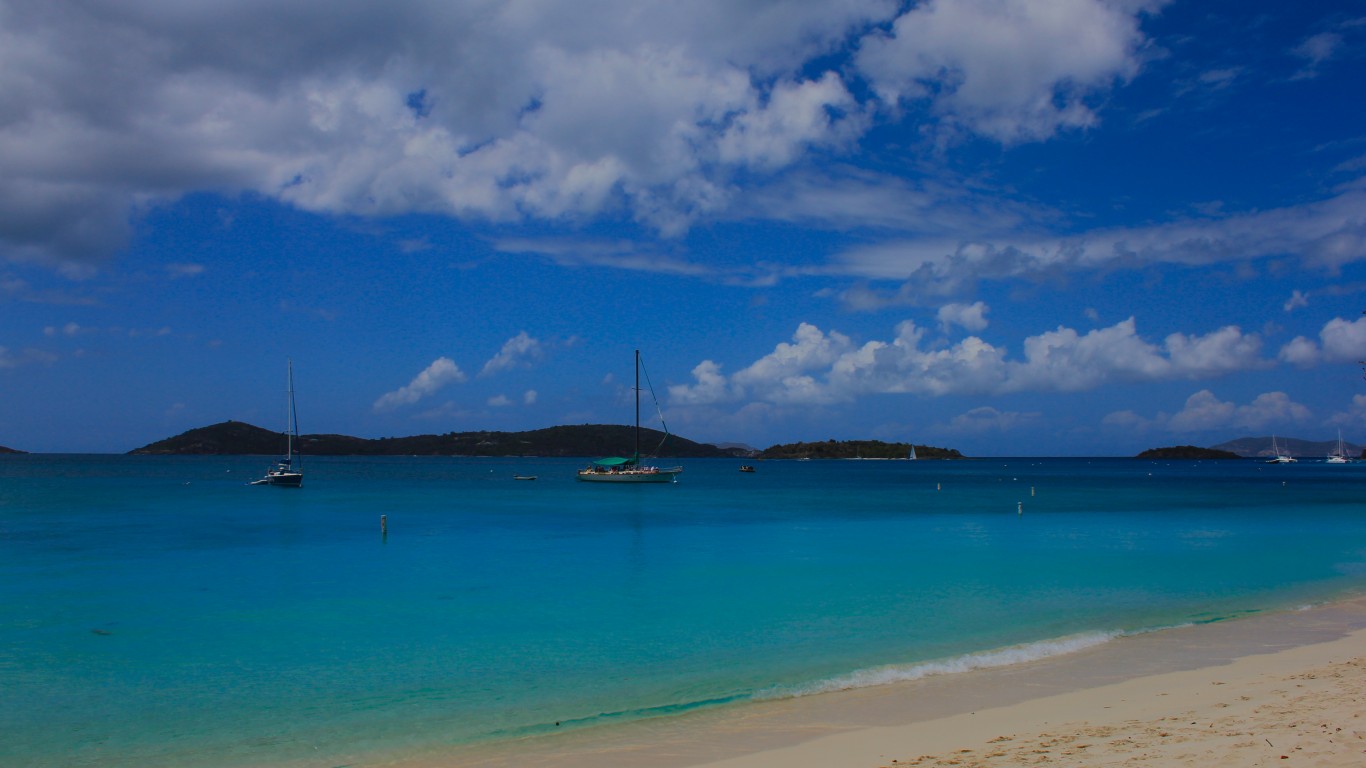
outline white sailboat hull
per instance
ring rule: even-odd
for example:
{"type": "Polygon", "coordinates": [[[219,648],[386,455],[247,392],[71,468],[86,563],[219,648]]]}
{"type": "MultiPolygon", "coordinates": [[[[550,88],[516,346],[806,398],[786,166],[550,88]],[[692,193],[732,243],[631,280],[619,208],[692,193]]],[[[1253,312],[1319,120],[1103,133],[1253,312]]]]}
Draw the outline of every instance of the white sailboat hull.
{"type": "Polygon", "coordinates": [[[578,471],[577,477],[578,481],[609,483],[669,483],[676,482],[676,476],[684,470],[681,466],[670,468],[647,468],[601,471],[590,468],[578,471]]]}

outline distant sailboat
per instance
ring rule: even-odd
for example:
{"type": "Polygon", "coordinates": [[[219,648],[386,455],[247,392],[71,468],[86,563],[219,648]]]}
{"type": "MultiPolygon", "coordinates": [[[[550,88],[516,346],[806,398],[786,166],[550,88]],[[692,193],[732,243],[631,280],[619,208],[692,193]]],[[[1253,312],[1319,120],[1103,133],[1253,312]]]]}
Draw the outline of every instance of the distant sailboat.
{"type": "Polygon", "coordinates": [[[1273,456],[1265,461],[1265,463],[1272,464],[1278,464],[1295,463],[1298,461],[1288,454],[1281,451],[1278,446],[1275,436],[1273,434],[1272,439],[1272,450],[1273,456]]]}
{"type": "Polygon", "coordinates": [[[1337,444],[1333,452],[1329,454],[1325,461],[1331,464],[1346,464],[1352,461],[1347,455],[1340,429],[1339,431],[1337,444]]]}
{"type": "MultiPolygon", "coordinates": [[[[588,467],[577,472],[577,480],[588,482],[631,483],[671,483],[676,481],[676,476],[683,471],[682,467],[661,468],[642,465],[640,449],[640,374],[641,370],[640,351],[635,350],[635,408],[636,416],[634,453],[629,457],[612,457],[600,459],[588,467]]],[[[665,440],[669,436],[665,425],[665,440]]],[[[654,394],[651,386],[652,399],[654,394]]]]}
{"type": "Polygon", "coordinates": [[[288,365],[288,402],[286,436],[286,454],[261,479],[254,481],[251,485],[268,485],[284,487],[301,487],[303,476],[300,453],[297,445],[298,438],[297,414],[295,406],[291,359],[288,365]]]}
{"type": "Polygon", "coordinates": [[[911,444],[908,457],[908,460],[917,460],[916,450],[914,444],[911,444]]]}

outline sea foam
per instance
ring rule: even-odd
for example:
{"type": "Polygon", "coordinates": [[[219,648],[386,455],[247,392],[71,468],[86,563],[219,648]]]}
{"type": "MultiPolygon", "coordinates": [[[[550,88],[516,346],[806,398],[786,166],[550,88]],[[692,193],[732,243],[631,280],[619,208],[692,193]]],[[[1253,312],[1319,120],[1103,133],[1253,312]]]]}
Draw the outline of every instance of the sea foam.
{"type": "Polygon", "coordinates": [[[1043,659],[1074,653],[1104,644],[1125,634],[1117,631],[1099,631],[1078,634],[942,659],[905,665],[890,665],[860,670],[784,691],[776,690],[761,694],[755,698],[786,698],[885,685],[922,679],[927,677],[1018,665],[1043,659]]]}

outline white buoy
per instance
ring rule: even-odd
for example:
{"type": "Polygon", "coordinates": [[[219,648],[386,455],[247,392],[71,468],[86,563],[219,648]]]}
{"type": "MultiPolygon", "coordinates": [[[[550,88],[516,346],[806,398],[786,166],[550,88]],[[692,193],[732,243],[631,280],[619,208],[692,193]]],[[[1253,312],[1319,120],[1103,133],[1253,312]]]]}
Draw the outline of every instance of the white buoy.
{"type": "Polygon", "coordinates": [[[1017,514],[1022,515],[1022,500],[1021,502],[1017,502],[1017,514]]]}

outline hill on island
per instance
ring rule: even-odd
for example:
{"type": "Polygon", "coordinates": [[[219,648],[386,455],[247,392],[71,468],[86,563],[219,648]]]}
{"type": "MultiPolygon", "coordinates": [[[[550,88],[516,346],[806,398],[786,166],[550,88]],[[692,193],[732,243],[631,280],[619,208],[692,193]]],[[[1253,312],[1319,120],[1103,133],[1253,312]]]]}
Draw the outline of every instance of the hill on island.
{"type": "Polygon", "coordinates": [[[0,454],[21,454],[26,452],[15,449],[8,448],[0,445],[0,454]]]}
{"type": "MultiPolygon", "coordinates": [[[[911,443],[890,443],[874,440],[863,440],[841,441],[829,440],[824,442],[805,443],[801,442],[773,446],[757,453],[757,458],[770,459],[907,459],[910,453],[911,443]]],[[[960,459],[964,458],[958,450],[916,445],[915,450],[918,459],[960,459]]]]}
{"type": "Polygon", "coordinates": [[[1186,445],[1148,449],[1136,456],[1141,459],[1239,459],[1244,458],[1236,453],[1230,451],[1186,445]]]}
{"type": "MultiPolygon", "coordinates": [[[[1295,457],[1325,457],[1336,448],[1337,439],[1325,441],[1312,441],[1294,438],[1276,437],[1275,442],[1281,450],[1295,457]]],[[[1247,458],[1262,457],[1272,457],[1272,436],[1245,437],[1212,446],[1213,449],[1228,451],[1247,458]]],[[[1361,446],[1347,441],[1344,448],[1349,456],[1362,455],[1363,450],[1361,446]]]]}
{"type": "MultiPolygon", "coordinates": [[[[417,455],[586,457],[610,455],[630,455],[634,448],[634,427],[615,425],[576,425],[520,432],[483,431],[371,439],[332,434],[300,435],[301,451],[307,455],[417,455]]],[[[196,429],[141,447],[128,453],[141,455],[271,455],[286,451],[285,434],[237,421],[229,421],[196,429]]],[[[680,458],[733,457],[735,452],[671,435],[658,452],[659,457],[680,458]]],[[[661,431],[641,428],[641,451],[651,453],[665,435],[661,431]]]]}

